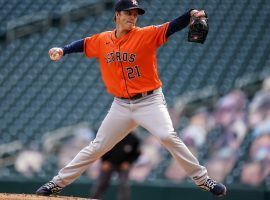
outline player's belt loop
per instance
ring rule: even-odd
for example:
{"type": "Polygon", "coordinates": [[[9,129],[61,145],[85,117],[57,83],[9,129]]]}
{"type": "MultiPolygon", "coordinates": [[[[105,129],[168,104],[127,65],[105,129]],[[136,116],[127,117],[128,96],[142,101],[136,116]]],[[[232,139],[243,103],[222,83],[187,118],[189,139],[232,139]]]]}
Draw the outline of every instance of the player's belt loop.
{"type": "Polygon", "coordinates": [[[144,97],[148,95],[148,92],[141,93],[142,95],[142,97],[144,97]]]}

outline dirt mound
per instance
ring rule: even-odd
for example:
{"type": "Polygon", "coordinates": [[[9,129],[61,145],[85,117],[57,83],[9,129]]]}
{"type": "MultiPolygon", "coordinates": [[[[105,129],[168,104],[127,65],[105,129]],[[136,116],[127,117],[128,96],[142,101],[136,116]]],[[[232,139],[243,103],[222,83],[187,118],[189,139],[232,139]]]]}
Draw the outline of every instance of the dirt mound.
{"type": "Polygon", "coordinates": [[[58,196],[49,196],[51,197],[45,196],[40,196],[28,194],[12,194],[0,193],[0,200],[91,200],[89,199],[76,197],[58,196]]]}

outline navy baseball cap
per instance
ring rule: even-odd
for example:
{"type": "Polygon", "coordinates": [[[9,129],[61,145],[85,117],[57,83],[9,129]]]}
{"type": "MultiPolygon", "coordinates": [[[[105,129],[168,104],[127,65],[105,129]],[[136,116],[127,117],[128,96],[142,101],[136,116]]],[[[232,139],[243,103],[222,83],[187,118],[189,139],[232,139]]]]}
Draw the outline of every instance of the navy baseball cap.
{"type": "Polygon", "coordinates": [[[115,11],[125,11],[133,9],[137,9],[139,15],[143,15],[145,12],[145,10],[139,6],[137,1],[135,0],[119,0],[115,5],[115,11]]]}

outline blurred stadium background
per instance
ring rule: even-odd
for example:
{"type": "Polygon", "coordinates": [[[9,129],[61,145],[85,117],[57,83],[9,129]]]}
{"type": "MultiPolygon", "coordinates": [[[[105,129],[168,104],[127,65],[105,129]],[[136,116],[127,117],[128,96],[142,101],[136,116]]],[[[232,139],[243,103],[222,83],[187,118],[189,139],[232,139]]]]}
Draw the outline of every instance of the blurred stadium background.
{"type": "MultiPolygon", "coordinates": [[[[264,0],[165,0],[141,0],[140,2],[147,11],[145,15],[139,18],[138,25],[143,26],[163,23],[173,19],[191,8],[205,9],[208,13],[210,30],[207,40],[204,45],[187,43],[187,29],[172,36],[167,44],[158,51],[159,71],[168,105],[175,127],[185,142],[203,164],[209,167],[211,174],[228,185],[229,195],[223,199],[239,199],[262,200],[270,199],[270,89],[269,83],[270,69],[270,0],[264,0]]],[[[113,0],[0,0],[0,176],[0,192],[19,193],[34,193],[38,186],[51,178],[66,161],[86,143],[95,133],[110,106],[112,99],[106,92],[100,78],[98,63],[94,60],[85,59],[83,54],[73,54],[56,63],[50,61],[47,52],[52,46],[62,46],[73,41],[104,30],[109,30],[114,27],[113,16],[113,0]],[[83,140],[76,140],[78,135],[83,140]]],[[[214,199],[211,195],[198,189],[174,166],[168,153],[158,146],[154,161],[148,158],[151,165],[146,164],[144,177],[138,177],[139,170],[134,169],[132,184],[132,199],[214,199]]],[[[87,197],[96,172],[95,165],[78,180],[66,189],[63,194],[87,197]]],[[[114,199],[116,180],[107,193],[106,199],[114,199]]],[[[143,138],[148,137],[148,133],[140,128],[137,133],[143,138]]]]}

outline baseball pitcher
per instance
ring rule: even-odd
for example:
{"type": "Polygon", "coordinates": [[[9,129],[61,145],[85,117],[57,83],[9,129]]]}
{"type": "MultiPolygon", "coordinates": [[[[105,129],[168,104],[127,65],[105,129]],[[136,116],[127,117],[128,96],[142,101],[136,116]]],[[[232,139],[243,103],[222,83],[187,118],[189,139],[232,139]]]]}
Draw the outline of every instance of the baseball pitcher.
{"type": "Polygon", "coordinates": [[[47,196],[57,193],[76,179],[86,170],[88,166],[111,149],[130,132],[139,125],[143,127],[153,134],[170,153],[177,162],[192,179],[197,186],[212,193],[217,196],[222,196],[226,194],[226,187],[210,178],[205,167],[200,165],[198,161],[189,150],[177,135],[173,127],[171,119],[168,112],[165,99],[162,90],[162,84],[159,78],[156,54],[157,49],[163,45],[172,35],[188,26],[193,18],[203,19],[203,26],[196,22],[193,31],[191,30],[189,41],[203,43],[206,37],[205,31],[207,28],[206,15],[203,10],[196,10],[192,9],[179,17],[169,22],[156,26],[149,26],[141,28],[136,26],[138,15],[143,15],[146,11],[139,6],[137,0],[119,0],[115,6],[115,29],[90,36],[67,45],[62,48],[56,47],[49,50],[49,56],[54,61],[58,61],[65,55],[76,52],[84,52],[87,58],[95,58],[99,61],[102,78],[107,90],[114,98],[111,106],[97,133],[96,138],[87,146],[80,151],[71,162],[61,169],[53,179],[39,188],[35,194],[47,196]],[[203,34],[201,34],[200,26],[202,28],[203,34]]]}

